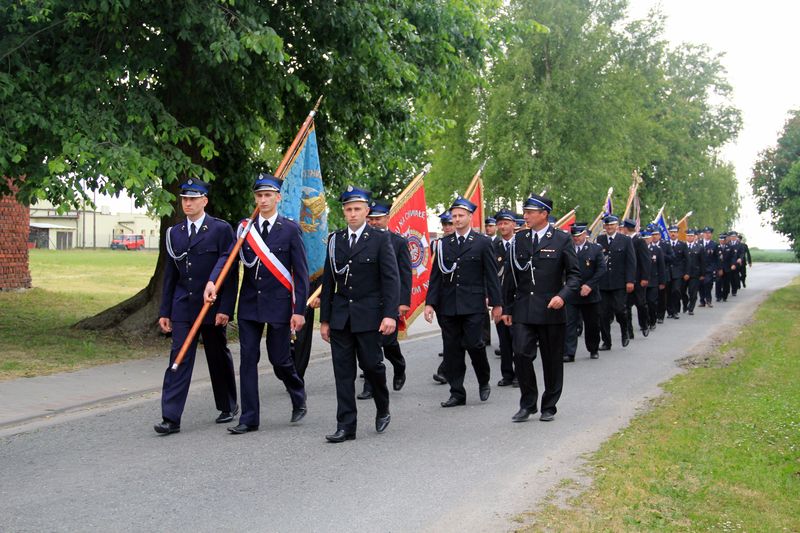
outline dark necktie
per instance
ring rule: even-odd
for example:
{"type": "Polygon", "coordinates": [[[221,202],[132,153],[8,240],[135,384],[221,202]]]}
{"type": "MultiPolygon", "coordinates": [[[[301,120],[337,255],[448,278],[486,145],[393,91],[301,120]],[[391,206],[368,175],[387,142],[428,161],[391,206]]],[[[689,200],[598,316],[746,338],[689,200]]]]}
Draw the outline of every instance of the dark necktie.
{"type": "Polygon", "coordinates": [[[533,247],[534,249],[538,246],[539,242],[539,238],[538,233],[534,233],[533,243],[533,247]]]}
{"type": "Polygon", "coordinates": [[[352,250],[354,247],[356,243],[357,238],[357,234],[355,233],[351,233],[350,238],[350,249],[352,250]]]}
{"type": "Polygon", "coordinates": [[[464,236],[458,236],[458,243],[459,247],[463,245],[465,238],[464,236]]]}
{"type": "Polygon", "coordinates": [[[610,248],[613,242],[614,237],[609,237],[608,240],[608,244],[609,248],[610,248]]]}
{"type": "Polygon", "coordinates": [[[190,227],[189,242],[191,244],[196,236],[196,226],[194,223],[190,223],[190,227]]]}
{"type": "Polygon", "coordinates": [[[270,226],[269,220],[265,220],[262,226],[261,236],[265,241],[269,233],[269,224],[270,226]]]}
{"type": "Polygon", "coordinates": [[[509,243],[508,241],[504,243],[505,251],[508,252],[510,247],[510,241],[509,243]]]}

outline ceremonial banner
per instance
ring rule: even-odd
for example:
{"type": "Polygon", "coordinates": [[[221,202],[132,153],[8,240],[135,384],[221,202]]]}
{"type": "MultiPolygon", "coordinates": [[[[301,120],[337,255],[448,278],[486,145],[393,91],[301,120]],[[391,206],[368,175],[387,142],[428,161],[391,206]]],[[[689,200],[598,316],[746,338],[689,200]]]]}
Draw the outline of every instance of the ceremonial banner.
{"type": "Polygon", "coordinates": [[[576,208],[570,211],[554,224],[554,228],[560,229],[568,233],[570,233],[572,227],[576,221],[576,208]]]}
{"type": "Polygon", "coordinates": [[[604,209],[603,213],[603,217],[605,217],[613,214],[613,206],[612,202],[611,193],[609,193],[606,200],[604,209]]]}
{"type": "Polygon", "coordinates": [[[686,233],[688,229],[688,218],[694,213],[691,211],[685,215],[677,224],[678,228],[678,239],[682,241],[686,241],[686,233]]]}
{"type": "Polygon", "coordinates": [[[278,207],[278,213],[297,222],[301,226],[308,264],[309,277],[312,282],[323,273],[328,233],[326,202],[315,130],[313,123],[308,134],[303,141],[294,158],[289,163],[289,169],[284,180],[281,192],[281,201],[278,207]]]}
{"type": "Polygon", "coordinates": [[[663,207],[662,210],[654,221],[654,223],[658,225],[662,240],[669,240],[668,226],[667,226],[665,218],[663,214],[663,207]]]}
{"type": "Polygon", "coordinates": [[[483,183],[479,171],[470,184],[464,197],[477,206],[476,210],[473,212],[471,220],[471,227],[476,231],[483,233],[485,230],[484,203],[483,183]]]}
{"type": "Polygon", "coordinates": [[[429,169],[429,165],[423,170],[394,201],[389,216],[389,230],[397,232],[407,239],[411,258],[412,280],[410,310],[407,316],[401,318],[398,324],[398,331],[405,332],[419,313],[423,310],[429,283],[432,256],[428,239],[427,208],[423,179],[429,169]]]}

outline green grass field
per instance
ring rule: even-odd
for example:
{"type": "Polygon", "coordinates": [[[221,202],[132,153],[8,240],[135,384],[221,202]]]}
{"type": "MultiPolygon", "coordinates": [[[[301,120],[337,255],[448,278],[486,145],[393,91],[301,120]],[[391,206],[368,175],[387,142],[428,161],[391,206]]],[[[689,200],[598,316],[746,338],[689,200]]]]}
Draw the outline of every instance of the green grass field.
{"type": "Polygon", "coordinates": [[[799,262],[793,251],[789,250],[770,250],[752,249],[751,247],[751,257],[754,262],[799,262]]]}
{"type": "Polygon", "coordinates": [[[155,354],[167,347],[166,341],[134,342],[92,332],[74,330],[70,327],[81,319],[95,314],[133,295],[147,284],[154,268],[157,252],[131,252],[102,249],[98,250],[73,250],[65,251],[31,250],[30,261],[33,289],[28,291],[0,292],[0,379],[39,375],[78,368],[88,365],[112,362],[155,354]]]}
{"type": "Polygon", "coordinates": [[[533,524],[525,531],[800,531],[800,324],[800,279],[771,295],[736,339],[721,347],[702,365],[665,383],[665,394],[647,411],[604,444],[590,459],[587,473],[593,481],[591,487],[575,494],[575,483],[565,482],[563,488],[570,490],[565,504],[556,491],[538,511],[520,519],[533,524]]]}

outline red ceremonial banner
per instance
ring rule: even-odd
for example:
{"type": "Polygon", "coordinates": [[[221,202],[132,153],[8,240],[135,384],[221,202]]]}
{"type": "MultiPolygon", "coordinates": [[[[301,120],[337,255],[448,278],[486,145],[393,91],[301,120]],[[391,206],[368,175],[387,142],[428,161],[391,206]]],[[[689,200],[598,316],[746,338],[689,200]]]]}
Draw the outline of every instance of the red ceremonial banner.
{"type": "Polygon", "coordinates": [[[398,325],[398,332],[405,332],[413,321],[423,310],[428,288],[432,262],[432,255],[428,238],[427,207],[423,182],[424,175],[428,172],[426,167],[394,201],[389,217],[389,229],[398,233],[407,239],[411,257],[412,279],[410,310],[406,316],[401,318],[398,325]]]}
{"type": "Polygon", "coordinates": [[[468,200],[477,206],[477,209],[473,212],[471,220],[471,227],[476,231],[483,233],[485,232],[484,201],[484,197],[483,184],[481,175],[485,162],[473,178],[468,187],[464,196],[468,200]]]}

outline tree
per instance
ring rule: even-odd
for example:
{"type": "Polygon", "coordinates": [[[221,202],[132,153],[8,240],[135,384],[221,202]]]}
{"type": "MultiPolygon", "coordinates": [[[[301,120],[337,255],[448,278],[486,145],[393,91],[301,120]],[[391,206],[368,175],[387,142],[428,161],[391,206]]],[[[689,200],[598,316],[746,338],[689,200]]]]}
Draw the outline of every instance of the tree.
{"type": "MultiPolygon", "coordinates": [[[[442,121],[415,113],[418,98],[432,93],[446,99],[449,90],[483,62],[488,15],[498,2],[485,0],[412,1],[300,0],[289,2],[235,2],[231,0],[143,0],[25,0],[0,6],[0,174],[11,176],[23,203],[46,198],[64,210],[90,201],[90,190],[118,195],[123,189],[161,218],[161,251],[157,268],[147,288],[126,302],[82,324],[94,328],[118,326],[135,333],[153,331],[160,288],[164,231],[176,219],[175,202],[178,180],[193,175],[212,182],[211,212],[232,221],[251,210],[250,184],[256,171],[274,167],[319,93],[327,99],[317,121],[328,189],[334,193],[346,182],[357,182],[387,197],[401,189],[405,178],[421,165],[421,140],[442,121]]],[[[0,194],[11,192],[0,182],[0,194]]]]}
{"type": "Polygon", "coordinates": [[[769,213],[772,218],[771,224],[774,229],[788,238],[796,256],[800,259],[800,186],[800,110],[792,110],[775,147],[768,148],[761,152],[754,166],[750,182],[760,213],[769,213]]]}
{"type": "MultiPolygon", "coordinates": [[[[669,214],[676,218],[693,209],[697,220],[722,227],[734,220],[739,206],[733,167],[719,160],[720,148],[735,137],[741,125],[740,112],[730,105],[731,91],[718,57],[704,47],[688,45],[670,48],[663,38],[663,17],[656,11],[643,20],[626,21],[626,3],[618,0],[529,0],[509,2],[502,44],[495,47],[485,81],[440,112],[444,116],[471,119],[439,135],[434,160],[449,161],[467,156],[465,147],[471,147],[470,169],[488,158],[485,174],[488,200],[498,206],[511,203],[546,188],[561,214],[580,204],[579,217],[592,220],[599,210],[609,186],[615,187],[615,205],[625,204],[632,169],[638,169],[645,180],[640,189],[644,217],[654,216],[663,202],[667,202],[669,214]]],[[[466,170],[450,164],[446,169],[434,166],[430,176],[441,194],[452,194],[451,167],[463,175],[466,170]]]]}

